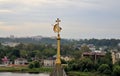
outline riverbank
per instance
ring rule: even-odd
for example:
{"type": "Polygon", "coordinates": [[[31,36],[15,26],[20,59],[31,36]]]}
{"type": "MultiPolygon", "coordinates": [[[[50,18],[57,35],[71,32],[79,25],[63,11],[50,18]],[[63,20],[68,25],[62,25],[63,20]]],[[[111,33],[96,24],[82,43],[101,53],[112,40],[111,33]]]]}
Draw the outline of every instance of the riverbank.
{"type": "Polygon", "coordinates": [[[49,76],[49,74],[45,73],[34,74],[26,73],[19,73],[7,72],[0,72],[0,76],[49,76]]]}
{"type": "Polygon", "coordinates": [[[50,73],[51,72],[53,68],[46,67],[36,68],[30,69],[27,67],[0,67],[0,72],[15,72],[28,73],[50,73]]]}
{"type": "MultiPolygon", "coordinates": [[[[0,67],[0,72],[12,72],[16,73],[14,72],[19,73],[36,73],[34,74],[43,73],[48,73],[48,74],[52,72],[53,68],[49,67],[45,67],[37,68],[30,69],[26,66],[22,67],[24,66],[20,67],[0,67]]],[[[71,71],[66,74],[69,76],[107,76],[107,75],[96,73],[98,72],[81,72],[75,71],[71,71]]]]}
{"type": "Polygon", "coordinates": [[[68,71],[68,76],[107,76],[109,75],[102,74],[95,72],[80,72],[74,71],[70,71],[69,73],[68,71]]]}

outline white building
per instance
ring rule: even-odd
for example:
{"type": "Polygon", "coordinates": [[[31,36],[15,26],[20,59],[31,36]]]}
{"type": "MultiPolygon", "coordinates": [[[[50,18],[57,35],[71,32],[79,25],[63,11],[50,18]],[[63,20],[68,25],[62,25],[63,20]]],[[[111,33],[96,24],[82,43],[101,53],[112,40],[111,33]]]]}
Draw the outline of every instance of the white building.
{"type": "Polygon", "coordinates": [[[44,37],[40,36],[33,36],[31,37],[33,41],[34,40],[38,41],[42,39],[44,37]]]}
{"type": "Polygon", "coordinates": [[[44,59],[43,64],[45,67],[53,67],[55,64],[55,59],[51,58],[53,59],[44,59]]]}
{"type": "Polygon", "coordinates": [[[116,51],[112,51],[112,63],[114,64],[118,61],[120,60],[120,52],[116,51]]]}
{"type": "Polygon", "coordinates": [[[22,58],[17,58],[19,59],[14,60],[14,64],[17,65],[24,65],[28,64],[28,61],[26,59],[22,58]]]}
{"type": "Polygon", "coordinates": [[[61,56],[61,60],[62,59],[66,61],[70,61],[74,59],[74,58],[67,56],[61,56]]]}
{"type": "Polygon", "coordinates": [[[7,46],[14,47],[20,44],[21,43],[9,42],[6,42],[2,43],[3,46],[7,46]]]}
{"type": "Polygon", "coordinates": [[[87,48],[88,46],[91,51],[95,51],[96,49],[94,45],[93,44],[89,44],[88,43],[87,48]]]}

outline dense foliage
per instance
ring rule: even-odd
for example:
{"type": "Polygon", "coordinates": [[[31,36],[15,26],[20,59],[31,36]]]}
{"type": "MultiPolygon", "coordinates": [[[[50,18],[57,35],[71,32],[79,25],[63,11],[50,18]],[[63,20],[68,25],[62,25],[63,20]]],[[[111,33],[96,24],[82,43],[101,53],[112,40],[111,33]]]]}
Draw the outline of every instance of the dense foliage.
{"type": "Polygon", "coordinates": [[[111,72],[110,68],[108,64],[103,64],[99,66],[98,71],[101,73],[108,74],[112,73],[111,72]]]}
{"type": "Polygon", "coordinates": [[[28,68],[32,69],[33,68],[40,68],[41,65],[39,61],[32,61],[34,62],[30,62],[28,66],[28,68]]]}
{"type": "MultiPolygon", "coordinates": [[[[66,63],[68,64],[68,67],[65,68],[67,72],[68,71],[72,71],[89,72],[95,72],[107,74],[107,75],[120,76],[120,62],[117,62],[114,66],[112,63],[111,55],[110,50],[115,48],[119,50],[120,50],[120,46],[119,48],[118,43],[120,43],[120,40],[118,39],[102,39],[100,40],[96,39],[92,39],[86,40],[88,39],[82,40],[70,40],[62,39],[61,44],[61,55],[65,56],[69,56],[74,58],[76,59],[68,62],[65,62],[64,60],[61,61],[65,64],[66,63]],[[97,58],[96,61],[91,58],[92,57],[87,57],[81,58],[82,53],[85,52],[92,51],[86,46],[80,46],[84,44],[94,44],[99,50],[99,47],[105,47],[104,51],[106,51],[107,52],[105,56],[100,58],[97,58]]],[[[0,38],[0,42],[2,43],[8,41],[16,42],[20,42],[20,44],[14,47],[4,46],[0,44],[0,58],[1,59],[5,56],[7,56],[10,60],[14,62],[15,59],[20,57],[25,58],[29,61],[31,61],[39,59],[43,59],[51,57],[55,55],[56,55],[57,46],[56,45],[56,40],[54,39],[47,38],[43,38],[39,40],[34,40],[30,38],[18,38],[14,39],[4,38],[0,38]]],[[[33,68],[41,67],[41,65],[37,62],[31,62],[28,67],[32,69],[33,68]]],[[[2,61],[0,60],[0,64],[2,61]]]]}
{"type": "Polygon", "coordinates": [[[114,66],[113,71],[113,75],[116,76],[120,76],[120,66],[119,65],[115,65],[117,66],[114,66]]]}

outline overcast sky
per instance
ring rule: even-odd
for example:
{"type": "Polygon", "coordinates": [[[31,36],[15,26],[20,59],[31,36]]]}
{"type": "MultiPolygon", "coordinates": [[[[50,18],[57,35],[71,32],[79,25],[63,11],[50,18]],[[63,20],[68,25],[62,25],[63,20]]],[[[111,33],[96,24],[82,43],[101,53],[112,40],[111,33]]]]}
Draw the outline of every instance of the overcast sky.
{"type": "Polygon", "coordinates": [[[56,35],[53,31],[53,26],[51,25],[55,24],[55,22],[56,18],[60,18],[61,20],[60,26],[62,27],[61,36],[62,38],[66,38],[70,39],[73,38],[77,39],[86,38],[96,38],[100,39],[107,38],[115,38],[120,39],[120,0],[0,0],[0,37],[6,37],[10,35],[14,35],[18,37],[29,36],[34,36],[39,35],[51,37],[56,35]]]}

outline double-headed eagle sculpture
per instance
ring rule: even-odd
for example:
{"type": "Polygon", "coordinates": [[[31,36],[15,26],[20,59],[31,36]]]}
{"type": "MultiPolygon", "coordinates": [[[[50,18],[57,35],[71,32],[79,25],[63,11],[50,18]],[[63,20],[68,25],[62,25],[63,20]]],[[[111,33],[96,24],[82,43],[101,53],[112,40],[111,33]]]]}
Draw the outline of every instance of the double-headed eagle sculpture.
{"type": "Polygon", "coordinates": [[[63,29],[59,26],[59,22],[61,22],[61,19],[60,21],[58,17],[56,21],[57,22],[54,26],[53,31],[54,29],[54,32],[59,34],[59,32],[63,29]]]}

